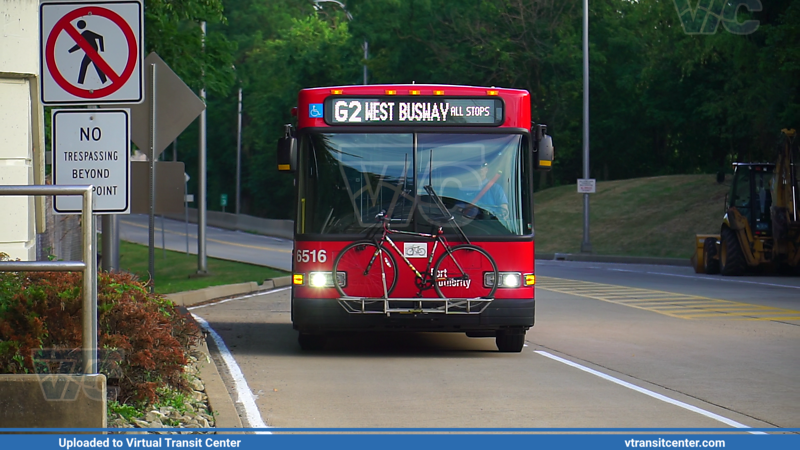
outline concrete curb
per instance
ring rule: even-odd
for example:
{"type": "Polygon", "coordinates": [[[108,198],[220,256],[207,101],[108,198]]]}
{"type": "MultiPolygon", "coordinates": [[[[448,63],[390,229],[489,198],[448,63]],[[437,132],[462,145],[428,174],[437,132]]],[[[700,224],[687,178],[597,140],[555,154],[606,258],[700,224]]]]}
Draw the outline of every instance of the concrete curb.
{"type": "Polygon", "coordinates": [[[163,296],[172,301],[179,306],[192,306],[218,299],[234,296],[258,292],[291,285],[291,276],[287,276],[266,280],[260,285],[256,282],[251,282],[209,287],[197,290],[168,294],[163,296]]]}
{"type": "Polygon", "coordinates": [[[214,361],[211,357],[207,343],[204,339],[198,346],[198,350],[202,353],[202,357],[198,358],[198,376],[202,380],[208,400],[209,406],[214,414],[215,422],[215,428],[244,428],[241,419],[237,411],[233,400],[227,389],[214,361]]]}
{"type": "Polygon", "coordinates": [[[536,254],[536,260],[547,260],[566,261],[587,262],[617,263],[628,264],[659,265],[680,266],[691,266],[691,260],[688,258],[684,259],[680,258],[637,257],[629,256],[596,255],[592,254],[553,253],[546,253],[542,254],[536,254]]]}

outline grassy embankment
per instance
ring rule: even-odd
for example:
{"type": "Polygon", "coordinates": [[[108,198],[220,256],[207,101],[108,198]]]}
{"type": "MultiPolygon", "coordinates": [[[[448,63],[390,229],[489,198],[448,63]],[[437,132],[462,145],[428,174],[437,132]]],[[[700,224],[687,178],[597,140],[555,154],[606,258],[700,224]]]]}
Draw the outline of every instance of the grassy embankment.
{"type": "MultiPolygon", "coordinates": [[[[723,184],[716,184],[715,175],[677,175],[602,182],[597,182],[597,193],[590,195],[590,239],[594,254],[663,257],[689,258],[693,251],[694,235],[700,233],[719,233],[725,198],[730,186],[730,175],[723,184]]],[[[576,184],[542,190],[535,194],[536,253],[579,253],[583,234],[583,195],[577,193],[576,184]]]]}
{"type": "MultiPolygon", "coordinates": [[[[211,258],[207,258],[207,266],[210,276],[188,278],[197,272],[197,255],[187,254],[181,252],[169,251],[163,252],[161,248],[156,248],[155,257],[155,292],[163,294],[193,290],[211,286],[239,283],[255,281],[261,283],[266,279],[288,275],[288,273],[266,267],[211,258]]],[[[145,282],[149,279],[148,272],[148,247],[127,242],[120,241],[120,269],[137,274],[140,280],[145,282]]]]}

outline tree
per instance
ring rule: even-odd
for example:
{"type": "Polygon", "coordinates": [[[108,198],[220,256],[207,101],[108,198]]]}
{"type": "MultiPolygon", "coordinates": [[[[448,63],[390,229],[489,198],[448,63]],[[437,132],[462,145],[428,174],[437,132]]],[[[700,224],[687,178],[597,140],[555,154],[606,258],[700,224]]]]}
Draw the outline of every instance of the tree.
{"type": "Polygon", "coordinates": [[[292,123],[291,108],[295,106],[299,90],[310,87],[342,84],[342,80],[359,80],[360,68],[359,46],[352,46],[347,22],[337,20],[330,24],[314,14],[299,19],[293,19],[290,27],[280,32],[278,38],[259,42],[247,55],[246,74],[249,93],[245,109],[250,120],[245,134],[247,166],[253,168],[246,178],[246,186],[253,203],[250,213],[275,218],[291,218],[293,191],[291,179],[276,174],[276,143],[283,131],[282,123],[292,123]]]}
{"type": "Polygon", "coordinates": [[[186,84],[198,91],[203,85],[209,92],[224,92],[232,86],[235,77],[232,66],[235,44],[231,43],[223,33],[211,32],[204,37],[199,24],[204,21],[210,24],[225,23],[222,0],[147,0],[145,4],[145,53],[156,52],[186,84]]]}
{"type": "MultiPolygon", "coordinates": [[[[350,22],[338,6],[326,4],[316,14],[307,0],[228,0],[230,27],[220,22],[212,28],[239,45],[234,54],[238,77],[245,90],[245,180],[243,196],[252,204],[249,213],[274,217],[290,217],[292,190],[288,179],[274,176],[274,144],[302,87],[361,83],[360,65],[367,63],[371,83],[431,83],[497,86],[527,89],[532,93],[532,119],[547,124],[556,144],[556,159],[550,183],[573,183],[582,173],[582,8],[579,0],[461,0],[347,0],[350,22]],[[363,61],[360,43],[369,41],[370,59],[363,61]]],[[[800,58],[796,44],[800,39],[800,4],[791,0],[762,1],[765,10],[748,15],[746,8],[737,9],[738,20],[757,19],[760,28],[749,34],[733,34],[722,26],[704,28],[709,22],[688,23],[708,34],[687,34],[682,6],[697,7],[697,1],[655,0],[591,0],[590,5],[591,133],[592,176],[603,180],[681,173],[713,173],[735,160],[771,159],[772,146],[781,127],[798,126],[800,115],[800,58]]],[[[213,164],[219,175],[210,176],[210,193],[226,185],[233,175],[235,140],[235,90],[211,94],[210,122],[222,124],[209,132],[209,148],[214,148],[213,164]]],[[[730,8],[732,1],[709,0],[714,8],[730,8]]]]}

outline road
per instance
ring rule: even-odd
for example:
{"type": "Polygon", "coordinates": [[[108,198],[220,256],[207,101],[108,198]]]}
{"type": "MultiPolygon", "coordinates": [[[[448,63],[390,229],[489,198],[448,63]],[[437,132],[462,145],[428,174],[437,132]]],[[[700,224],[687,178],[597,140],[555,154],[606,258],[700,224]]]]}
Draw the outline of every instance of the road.
{"type": "Polygon", "coordinates": [[[776,277],[726,278],[694,274],[689,267],[644,266],[554,261],[537,262],[537,325],[528,332],[526,346],[520,354],[497,353],[493,339],[471,339],[459,334],[372,334],[332,338],[323,352],[301,352],[290,322],[288,290],[283,290],[193,309],[221,336],[241,370],[263,420],[273,427],[387,427],[660,428],[797,427],[800,422],[800,352],[800,279],[776,277]]]}
{"type": "MultiPolygon", "coordinates": [[[[207,227],[206,238],[207,256],[217,258],[243,262],[291,271],[291,252],[294,244],[290,240],[258,235],[250,233],[207,227]]],[[[162,223],[164,232],[163,239],[166,249],[185,252],[197,255],[197,225],[189,223],[156,217],[155,226],[155,248],[162,248],[162,223]]],[[[132,214],[120,218],[120,239],[126,241],[145,245],[149,245],[149,216],[132,214]]]]}

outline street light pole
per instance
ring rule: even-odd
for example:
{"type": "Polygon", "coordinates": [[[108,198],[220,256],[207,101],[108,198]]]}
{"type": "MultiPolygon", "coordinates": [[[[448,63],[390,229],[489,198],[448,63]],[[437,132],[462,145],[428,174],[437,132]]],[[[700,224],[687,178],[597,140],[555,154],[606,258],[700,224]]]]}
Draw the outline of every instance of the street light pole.
{"type": "MultiPolygon", "coordinates": [[[[207,268],[206,225],[206,212],[207,204],[206,197],[207,193],[206,176],[207,164],[206,108],[204,108],[200,115],[199,127],[198,160],[198,197],[197,201],[198,205],[198,243],[197,247],[198,261],[197,275],[206,275],[208,272],[207,268]]],[[[201,25],[203,42],[203,49],[205,49],[206,23],[204,20],[201,25]]],[[[206,96],[205,83],[204,80],[200,92],[200,98],[206,103],[206,96]]]]}
{"type": "Polygon", "coordinates": [[[242,89],[240,86],[238,93],[238,114],[237,137],[237,152],[236,175],[236,185],[235,214],[240,214],[240,198],[241,176],[241,155],[242,133],[242,89]]]}
{"type": "MultiPolygon", "coordinates": [[[[321,3],[334,3],[340,7],[341,7],[345,14],[348,21],[352,21],[353,17],[346,8],[345,4],[337,0],[314,0],[314,8],[318,10],[322,9],[321,3]]],[[[368,49],[368,43],[366,38],[363,43],[364,56],[363,75],[363,84],[366,85],[368,84],[368,71],[366,63],[368,59],[369,54],[368,49]]]]}
{"type": "MultiPolygon", "coordinates": [[[[583,0],[583,179],[590,179],[589,148],[589,42],[589,15],[588,0],[583,0]]],[[[583,210],[584,216],[584,225],[583,240],[581,244],[581,253],[592,253],[592,248],[589,236],[589,193],[584,193],[584,206],[583,210]]]]}

